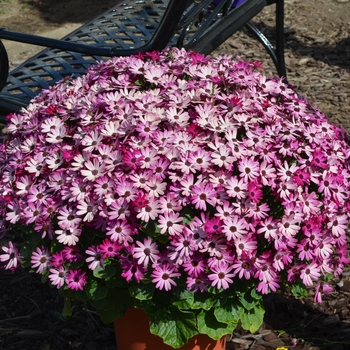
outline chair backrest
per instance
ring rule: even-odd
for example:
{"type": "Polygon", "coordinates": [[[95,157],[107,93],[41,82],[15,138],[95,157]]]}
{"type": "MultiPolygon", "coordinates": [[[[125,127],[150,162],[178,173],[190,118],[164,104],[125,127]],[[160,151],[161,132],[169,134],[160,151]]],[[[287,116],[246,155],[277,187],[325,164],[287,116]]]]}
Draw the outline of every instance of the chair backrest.
{"type": "Polygon", "coordinates": [[[66,76],[84,74],[87,68],[98,60],[113,56],[123,56],[149,51],[162,49],[167,46],[175,31],[188,5],[191,0],[129,0],[128,2],[119,4],[76,30],[61,40],[58,40],[20,33],[0,29],[0,38],[10,40],[48,47],[13,70],[7,77],[6,64],[8,60],[6,52],[0,47],[1,60],[0,71],[4,85],[0,101],[0,105],[17,105],[17,109],[28,104],[29,100],[37,94],[40,90],[48,87],[66,76]]]}
{"type": "MultiPolygon", "coordinates": [[[[99,60],[112,56],[122,56],[134,54],[143,51],[161,50],[168,45],[182,47],[206,54],[210,53],[235,32],[243,26],[267,5],[274,3],[283,2],[283,0],[128,0],[127,2],[119,4],[90,22],[84,25],[61,40],[57,40],[20,33],[10,32],[0,28],[0,38],[49,47],[31,58],[9,73],[6,83],[0,96],[0,116],[27,106],[30,100],[40,91],[48,87],[64,77],[73,75],[78,76],[85,73],[87,68],[99,60]]],[[[0,42],[0,73],[6,74],[7,55],[0,42]]]]}

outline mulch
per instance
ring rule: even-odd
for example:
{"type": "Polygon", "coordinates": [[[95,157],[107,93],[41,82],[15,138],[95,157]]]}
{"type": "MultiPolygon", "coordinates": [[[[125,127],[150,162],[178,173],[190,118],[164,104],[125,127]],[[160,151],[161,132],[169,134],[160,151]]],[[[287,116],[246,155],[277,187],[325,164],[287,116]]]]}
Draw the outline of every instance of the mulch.
{"type": "MultiPolygon", "coordinates": [[[[289,83],[295,86],[297,92],[311,101],[333,122],[350,131],[350,4],[340,0],[285,0],[286,6],[286,64],[289,83]]],[[[78,303],[73,304],[74,314],[73,318],[64,318],[61,313],[63,304],[56,290],[43,283],[38,275],[30,274],[20,271],[14,273],[0,270],[0,349],[13,350],[67,350],[72,349],[101,350],[116,350],[113,325],[104,325],[94,310],[85,305],[78,303]]],[[[331,282],[336,290],[325,298],[322,304],[313,304],[313,295],[297,298],[272,294],[265,297],[265,322],[256,334],[251,334],[238,327],[227,344],[227,349],[271,350],[281,347],[297,350],[350,350],[350,272],[347,268],[342,277],[331,282]],[[341,279],[345,283],[341,289],[338,285],[341,279]]],[[[260,60],[264,62],[266,75],[276,75],[276,71],[269,57],[258,42],[251,38],[246,31],[242,30],[224,43],[215,53],[229,53],[238,54],[244,59],[260,60]]],[[[271,5],[254,20],[259,29],[268,36],[273,35],[274,9],[271,5]]]]}

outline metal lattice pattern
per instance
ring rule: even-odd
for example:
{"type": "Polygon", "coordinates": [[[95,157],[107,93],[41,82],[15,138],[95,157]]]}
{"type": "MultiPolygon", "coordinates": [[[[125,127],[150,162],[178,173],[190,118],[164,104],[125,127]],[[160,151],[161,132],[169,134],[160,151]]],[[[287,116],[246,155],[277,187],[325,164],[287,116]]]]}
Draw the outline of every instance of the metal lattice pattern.
{"type": "MultiPolygon", "coordinates": [[[[168,37],[159,32],[160,36],[166,38],[162,44],[183,47],[207,54],[213,50],[237,30],[244,25],[267,5],[276,3],[278,25],[275,32],[281,36],[278,41],[280,48],[277,55],[272,46],[262,33],[255,33],[272,57],[281,75],[285,75],[283,52],[283,0],[245,0],[240,6],[232,7],[233,0],[186,0],[186,9],[182,8],[177,12],[183,16],[177,22],[176,32],[174,34],[175,27],[170,31],[168,37]]],[[[132,49],[136,52],[150,42],[158,27],[164,31],[164,27],[159,27],[160,23],[168,23],[169,19],[162,21],[168,13],[172,18],[174,13],[179,8],[175,0],[129,0],[128,3],[119,4],[104,14],[65,37],[64,41],[101,48],[116,48],[112,55],[131,54],[132,49]],[[166,12],[169,4],[171,11],[166,12]]],[[[87,68],[104,57],[65,51],[58,49],[46,49],[14,69],[9,75],[7,83],[0,95],[0,109],[4,112],[9,112],[27,105],[31,99],[41,90],[47,88],[63,78],[70,75],[78,76],[84,74],[87,68]]]]}
{"type": "MultiPolygon", "coordinates": [[[[63,40],[102,47],[111,46],[121,49],[137,48],[142,46],[151,39],[165,11],[169,1],[163,0],[143,1],[136,1],[131,5],[124,3],[116,6],[102,15],[78,29],[63,39],[63,40]]],[[[99,56],[89,56],[82,54],[71,52],[66,52],[56,49],[46,49],[41,52],[10,72],[7,83],[2,92],[2,99],[6,98],[6,94],[10,94],[17,99],[28,101],[37,94],[40,90],[48,87],[64,77],[72,75],[77,76],[83,74],[90,65],[104,58],[99,56]]]]}

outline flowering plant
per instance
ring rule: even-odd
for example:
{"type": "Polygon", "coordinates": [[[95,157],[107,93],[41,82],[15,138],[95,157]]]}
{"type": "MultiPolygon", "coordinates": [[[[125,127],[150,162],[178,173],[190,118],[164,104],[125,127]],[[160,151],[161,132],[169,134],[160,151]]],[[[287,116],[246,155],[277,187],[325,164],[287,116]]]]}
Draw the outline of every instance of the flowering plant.
{"type": "Polygon", "coordinates": [[[289,284],[294,293],[315,286],[315,301],[321,301],[321,295],[333,290],[326,280],[330,275],[339,275],[349,261],[346,256],[346,234],[350,213],[349,159],[350,150],[344,131],[329,123],[324,116],[280,79],[266,78],[257,71],[259,62],[247,62],[227,56],[210,58],[191,52],[170,48],[163,51],[116,58],[96,64],[81,78],[64,80],[35,97],[27,109],[9,116],[8,136],[0,150],[1,177],[0,181],[1,227],[3,235],[20,243],[20,252],[12,241],[2,247],[1,261],[4,268],[14,269],[22,263],[48,278],[51,284],[59,289],[67,300],[74,298],[89,302],[98,310],[105,323],[120,317],[129,305],[142,308],[149,314],[151,332],[162,337],[165,343],[177,348],[199,332],[216,339],[232,332],[238,323],[253,332],[262,324],[264,312],[261,295],[282,290],[289,284]]]}

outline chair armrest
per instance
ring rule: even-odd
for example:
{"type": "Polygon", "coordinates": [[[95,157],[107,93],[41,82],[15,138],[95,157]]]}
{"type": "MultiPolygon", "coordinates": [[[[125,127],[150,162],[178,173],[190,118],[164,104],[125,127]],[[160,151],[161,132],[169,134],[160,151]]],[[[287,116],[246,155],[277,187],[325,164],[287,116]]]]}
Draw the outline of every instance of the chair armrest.
{"type": "Polygon", "coordinates": [[[6,83],[8,77],[9,69],[9,64],[8,55],[5,47],[1,41],[0,39],[0,92],[6,84],[6,83]]]}

